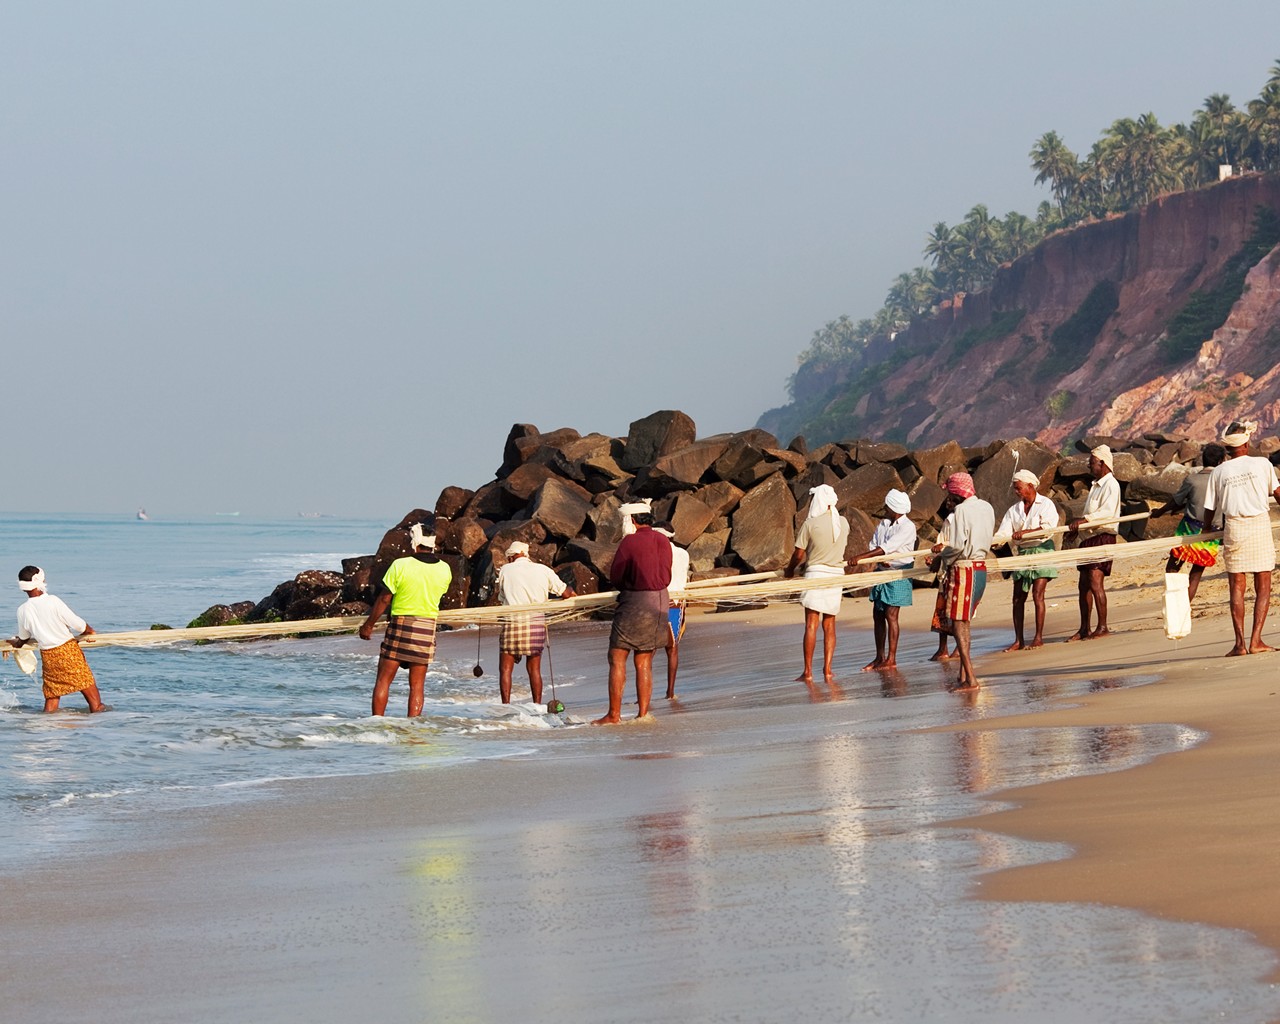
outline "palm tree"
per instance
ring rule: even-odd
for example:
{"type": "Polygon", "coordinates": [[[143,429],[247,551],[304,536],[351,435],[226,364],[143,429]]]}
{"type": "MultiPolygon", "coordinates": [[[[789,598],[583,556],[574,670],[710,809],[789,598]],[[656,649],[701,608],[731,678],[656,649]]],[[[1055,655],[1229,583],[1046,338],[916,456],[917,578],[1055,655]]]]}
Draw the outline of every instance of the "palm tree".
{"type": "Polygon", "coordinates": [[[1060,211],[1065,212],[1068,200],[1074,190],[1079,174],[1079,162],[1075,154],[1068,149],[1056,131],[1049,131],[1036,142],[1029,154],[1033,168],[1037,171],[1036,184],[1049,182],[1060,211]]]}

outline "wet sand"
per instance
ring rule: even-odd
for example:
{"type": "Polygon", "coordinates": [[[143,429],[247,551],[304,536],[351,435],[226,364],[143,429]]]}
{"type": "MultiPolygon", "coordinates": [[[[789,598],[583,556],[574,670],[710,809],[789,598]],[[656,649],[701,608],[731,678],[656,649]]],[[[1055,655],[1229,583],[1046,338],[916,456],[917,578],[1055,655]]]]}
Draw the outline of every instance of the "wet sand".
{"type": "MultiPolygon", "coordinates": [[[[1047,929],[1000,908],[955,926],[980,933],[963,962],[944,968],[947,934],[861,934],[855,914],[865,863],[904,829],[886,797],[851,783],[847,734],[859,725],[852,688],[884,685],[857,671],[871,653],[842,636],[840,686],[784,687],[799,668],[796,608],[751,612],[751,642],[735,643],[730,617],[708,616],[691,627],[690,646],[713,674],[741,661],[786,655],[775,698],[763,688],[723,691],[694,716],[657,700],[654,720],[555,737],[537,758],[510,757],[420,772],[275,784],[272,799],[138,824],[138,840],[3,878],[6,1017],[19,1021],[324,1020],[650,1020],[653,1007],[680,1006],[684,1019],[831,1019],[1082,1020],[1106,1016],[1080,981],[1046,1014],[1044,989],[1024,998],[1002,981],[1003,1013],[980,989],[966,994],[965,972],[993,972],[1047,929]],[[918,984],[937,1017],[895,1015],[892,991],[848,978],[848,964],[878,957],[901,984],[918,984]],[[907,959],[914,946],[929,954],[916,977],[907,959]],[[941,975],[942,989],[928,992],[930,973],[941,975]]],[[[927,877],[963,887],[975,871],[988,900],[1063,901],[1133,907],[1165,918],[1245,929],[1280,949],[1274,843],[1280,807],[1272,782],[1280,656],[1224,660],[1230,629],[1224,617],[1197,618],[1194,636],[1175,647],[1159,632],[1157,590],[1126,594],[1117,580],[1110,639],[982,658],[979,673],[995,686],[1004,676],[1038,676],[1054,691],[1057,680],[1161,673],[1159,684],[1071,699],[1072,707],[956,726],[959,744],[1016,742],[1019,728],[1177,722],[1212,734],[1201,746],[1117,773],[1090,775],[999,794],[1019,808],[947,822],[938,832],[972,834],[977,859],[940,852],[927,877]],[[1030,865],[1026,849],[999,841],[996,832],[1074,846],[1071,859],[1030,865]]],[[[945,671],[920,661],[920,636],[906,673],[977,719],[983,698],[940,694],[945,671]]],[[[936,770],[975,771],[956,792],[978,792],[1001,780],[998,756],[975,769],[949,754],[936,770]]],[[[603,658],[591,643],[560,646],[555,669],[563,679],[603,658]]],[[[1065,636],[1074,613],[1073,577],[1054,584],[1051,633],[1065,636]]],[[[602,682],[562,692],[573,714],[592,718],[605,704],[602,682]]],[[[983,626],[1007,623],[1008,584],[996,584],[984,605],[983,626]]],[[[917,602],[907,628],[923,629],[931,602],[917,602]]],[[[912,757],[934,738],[895,740],[912,757]]],[[[902,898],[905,918],[920,897],[918,880],[902,898]]]]}

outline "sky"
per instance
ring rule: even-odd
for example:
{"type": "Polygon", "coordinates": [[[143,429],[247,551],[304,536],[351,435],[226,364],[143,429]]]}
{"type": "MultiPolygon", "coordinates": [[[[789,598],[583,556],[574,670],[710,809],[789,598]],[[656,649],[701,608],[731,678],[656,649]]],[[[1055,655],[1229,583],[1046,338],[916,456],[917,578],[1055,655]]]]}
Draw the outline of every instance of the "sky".
{"type": "Polygon", "coordinates": [[[1272,3],[925,3],[646,1],[525,2],[38,2],[0,5],[0,310],[10,462],[31,468],[2,485],[0,512],[148,512],[155,518],[233,511],[268,517],[313,512],[394,520],[451,485],[476,488],[494,477],[512,423],[624,436],[631,422],[663,408],[688,412],[703,435],[750,428],[763,411],[786,402],[785,384],[816,329],[841,315],[872,316],[896,274],[921,264],[925,235],[937,221],[958,222],[975,203],[1032,214],[1048,191],[1035,185],[1027,152],[1050,129],[1082,153],[1114,119],[1153,111],[1163,124],[1187,120],[1210,93],[1227,92],[1240,106],[1257,95],[1280,53],[1272,3]]]}

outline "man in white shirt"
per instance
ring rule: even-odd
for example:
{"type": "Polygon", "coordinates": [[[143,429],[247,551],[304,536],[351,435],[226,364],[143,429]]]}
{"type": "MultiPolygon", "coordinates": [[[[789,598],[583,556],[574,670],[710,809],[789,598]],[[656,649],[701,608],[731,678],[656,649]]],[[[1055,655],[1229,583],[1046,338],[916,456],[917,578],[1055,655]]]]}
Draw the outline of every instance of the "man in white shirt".
{"type": "MultiPolygon", "coordinates": [[[[885,497],[886,518],[881,519],[872,535],[870,549],[854,558],[852,563],[861,570],[870,569],[872,564],[857,565],[862,560],[884,555],[884,562],[873,563],[876,570],[911,569],[913,558],[895,559],[891,555],[914,552],[917,541],[916,525],[908,517],[911,507],[909,496],[901,490],[891,489],[885,497]]],[[[873,606],[873,631],[876,653],[874,660],[864,667],[863,671],[895,668],[899,631],[899,609],[912,605],[912,583],[910,579],[900,579],[878,584],[871,589],[869,598],[873,606]]]]}
{"type": "Polygon", "coordinates": [[[960,669],[958,682],[952,689],[958,691],[974,690],[980,686],[971,661],[971,621],[976,613],[986,587],[986,559],[989,555],[995,528],[994,510],[988,502],[976,496],[973,479],[966,471],[951,474],[946,483],[947,504],[952,510],[946,521],[938,543],[933,546],[930,567],[940,569],[941,586],[932,629],[955,637],[960,669]]]}
{"type": "MultiPolygon", "coordinates": [[[[547,643],[547,631],[545,614],[530,612],[504,618],[500,640],[499,675],[501,703],[511,703],[512,677],[515,663],[525,656],[533,703],[541,704],[543,686],[540,665],[541,655],[547,643]]],[[[497,575],[497,586],[500,603],[506,605],[542,604],[553,595],[570,598],[577,594],[548,567],[530,560],[528,543],[517,541],[509,545],[505,553],[509,561],[500,568],[497,575]]]]}
{"type": "MultiPolygon", "coordinates": [[[[1094,481],[1087,496],[1081,517],[1071,521],[1068,536],[1079,536],[1081,548],[1101,547],[1116,544],[1121,506],[1120,486],[1112,471],[1114,458],[1108,445],[1100,445],[1091,451],[1089,465],[1094,481]]],[[[1105,581],[1112,571],[1112,560],[1108,560],[1079,565],[1078,599],[1080,615],[1080,629],[1067,640],[1073,641],[1097,638],[1109,635],[1105,581]],[[1090,621],[1096,609],[1097,625],[1090,631],[1090,621]]]]}
{"type": "MultiPolygon", "coordinates": [[[[1038,492],[1040,480],[1036,475],[1025,469],[1014,474],[1012,485],[1018,499],[1006,512],[997,531],[997,535],[1008,540],[1014,555],[1026,555],[1056,550],[1052,538],[1044,534],[1059,525],[1059,515],[1053,500],[1038,492]]],[[[1011,651],[1043,646],[1043,631],[1046,613],[1045,594],[1049,579],[1056,578],[1058,572],[1054,567],[1042,566],[1013,572],[1012,618],[1016,641],[1004,650],[1011,651]],[[1032,596],[1035,619],[1035,634],[1029,645],[1024,641],[1025,605],[1029,591],[1032,596]]]]}
{"type": "Polygon", "coordinates": [[[34,641],[40,649],[43,673],[44,712],[58,711],[61,697],[78,691],[84,695],[92,714],[110,709],[102,703],[96,682],[76,638],[95,633],[93,629],[57,597],[48,593],[45,574],[39,567],[28,565],[18,573],[19,586],[29,597],[17,610],[18,634],[9,642],[16,647],[24,646],[26,642],[34,641]]]}
{"type": "Polygon", "coordinates": [[[667,660],[667,684],[666,699],[675,699],[675,684],[679,661],[678,645],[685,629],[685,601],[684,592],[688,584],[690,561],[688,551],[674,543],[674,525],[668,521],[654,523],[653,529],[667,537],[671,541],[672,559],[671,581],[668,589],[670,598],[669,621],[670,635],[665,649],[667,660]]]}
{"type": "Polygon", "coordinates": [[[1213,523],[1215,515],[1221,515],[1224,523],[1223,559],[1229,582],[1230,606],[1235,642],[1228,656],[1239,656],[1275,650],[1261,639],[1267,615],[1271,588],[1271,574],[1277,563],[1270,516],[1270,500],[1280,501],[1280,485],[1274,468],[1266,458],[1248,455],[1249,440],[1257,424],[1236,422],[1229,426],[1221,442],[1227,453],[1226,461],[1215,467],[1210,475],[1205,497],[1204,522],[1213,523]],[[1251,634],[1247,644],[1244,635],[1244,619],[1247,578],[1253,574],[1255,599],[1251,634]]]}

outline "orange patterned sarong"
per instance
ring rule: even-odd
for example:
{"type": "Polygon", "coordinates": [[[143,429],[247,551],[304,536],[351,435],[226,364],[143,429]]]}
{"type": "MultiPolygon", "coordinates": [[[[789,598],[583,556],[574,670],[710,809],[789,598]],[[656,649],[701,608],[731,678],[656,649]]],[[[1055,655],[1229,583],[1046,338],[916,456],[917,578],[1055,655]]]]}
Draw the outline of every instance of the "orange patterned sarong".
{"type": "Polygon", "coordinates": [[[82,691],[95,684],[95,679],[78,642],[71,640],[55,648],[41,650],[43,670],[43,694],[46,699],[57,698],[82,691]]]}

